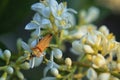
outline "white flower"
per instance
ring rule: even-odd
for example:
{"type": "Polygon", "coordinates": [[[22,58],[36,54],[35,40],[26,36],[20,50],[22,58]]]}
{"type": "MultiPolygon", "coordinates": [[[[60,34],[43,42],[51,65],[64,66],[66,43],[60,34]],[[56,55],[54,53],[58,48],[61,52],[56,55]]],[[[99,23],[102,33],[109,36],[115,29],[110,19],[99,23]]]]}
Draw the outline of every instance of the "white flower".
{"type": "Polygon", "coordinates": [[[90,7],[92,8],[89,8],[88,13],[84,19],[85,19],[86,23],[90,23],[94,21],[98,18],[100,12],[98,8],[94,7],[90,7]]]}
{"type": "Polygon", "coordinates": [[[81,54],[82,53],[84,53],[83,46],[83,44],[79,41],[73,41],[72,44],[72,48],[77,52],[81,54]]]}
{"type": "Polygon", "coordinates": [[[66,5],[65,5],[62,3],[58,4],[56,0],[50,0],[50,8],[53,15],[56,19],[61,19],[62,14],[65,12],[66,12],[66,5]]]}
{"type": "Polygon", "coordinates": [[[91,24],[87,25],[83,25],[79,27],[76,31],[73,31],[75,32],[71,34],[73,38],[75,38],[79,39],[83,36],[87,34],[89,32],[96,30],[96,26],[91,24]]]}
{"type": "Polygon", "coordinates": [[[58,28],[61,29],[65,29],[70,27],[73,26],[73,22],[72,21],[74,20],[70,20],[72,19],[70,18],[74,16],[67,11],[75,12],[75,11],[71,9],[67,9],[66,4],[62,3],[58,4],[56,0],[50,0],[50,7],[52,14],[53,15],[55,19],[55,23],[58,28]]]}
{"type": "Polygon", "coordinates": [[[74,21],[70,18],[73,17],[72,14],[66,12],[65,14],[61,15],[59,19],[55,19],[55,23],[58,28],[61,29],[65,29],[69,28],[75,24],[73,23],[74,21]]]}
{"type": "Polygon", "coordinates": [[[86,37],[86,43],[90,45],[94,45],[99,46],[100,45],[102,36],[101,37],[101,32],[95,31],[91,32],[93,33],[88,33],[86,37]]]}
{"type": "Polygon", "coordinates": [[[48,6],[47,6],[42,3],[36,3],[32,5],[31,8],[32,10],[36,11],[42,15],[43,16],[47,18],[49,18],[50,14],[50,10],[48,6]]]}
{"type": "Polygon", "coordinates": [[[94,55],[92,59],[94,69],[95,68],[97,68],[105,66],[106,62],[105,58],[100,54],[96,54],[98,55],[94,55]]]}
{"type": "MultiPolygon", "coordinates": [[[[35,65],[35,67],[39,65],[40,65],[43,60],[43,56],[38,57],[40,58],[34,57],[32,58],[29,63],[31,68],[33,68],[35,65]],[[39,60],[39,61],[38,62],[38,60],[39,60]]],[[[22,43],[22,48],[26,51],[28,51],[29,53],[33,53],[32,52],[31,48],[33,48],[29,46],[29,45],[22,41],[21,45],[22,43]]],[[[43,55],[46,55],[44,53],[43,51],[43,55]]]]}
{"type": "Polygon", "coordinates": [[[40,36],[40,29],[43,28],[47,28],[45,26],[50,24],[50,21],[48,19],[44,18],[37,13],[36,13],[33,18],[33,21],[32,21],[26,25],[25,29],[27,30],[31,30],[35,29],[35,31],[31,34],[38,37],[40,36]]]}

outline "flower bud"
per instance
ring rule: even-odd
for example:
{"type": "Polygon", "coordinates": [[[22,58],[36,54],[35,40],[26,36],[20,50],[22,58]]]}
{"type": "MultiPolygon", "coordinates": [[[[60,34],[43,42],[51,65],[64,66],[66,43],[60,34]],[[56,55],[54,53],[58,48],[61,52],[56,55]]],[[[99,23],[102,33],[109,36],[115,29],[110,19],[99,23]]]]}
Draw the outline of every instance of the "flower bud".
{"type": "Polygon", "coordinates": [[[17,73],[17,75],[20,80],[24,80],[24,76],[20,71],[16,71],[17,73]]]}
{"type": "Polygon", "coordinates": [[[97,68],[102,67],[106,64],[105,58],[100,54],[96,54],[98,55],[93,56],[92,63],[93,61],[93,67],[97,68]]]}
{"type": "Polygon", "coordinates": [[[87,78],[90,80],[97,80],[97,74],[93,68],[89,68],[87,72],[87,78]]]}
{"type": "Polygon", "coordinates": [[[98,78],[98,80],[109,80],[110,77],[110,73],[101,73],[98,78]]]}
{"type": "Polygon", "coordinates": [[[72,60],[70,58],[66,58],[65,60],[65,64],[70,67],[72,64],[72,60]]]}
{"type": "Polygon", "coordinates": [[[86,23],[90,23],[94,21],[98,18],[99,14],[99,9],[95,7],[91,7],[90,9],[89,7],[88,13],[85,18],[86,23]]]}
{"type": "Polygon", "coordinates": [[[72,43],[72,47],[76,52],[83,53],[84,52],[83,49],[83,45],[84,44],[80,43],[80,41],[75,41],[72,43]]]}
{"type": "Polygon", "coordinates": [[[61,59],[62,57],[62,51],[59,49],[55,48],[55,50],[54,48],[52,52],[54,56],[56,59],[61,59]]]}
{"type": "Polygon", "coordinates": [[[5,50],[3,54],[4,60],[9,60],[11,56],[11,52],[9,50],[5,50]]]}
{"type": "Polygon", "coordinates": [[[92,55],[89,54],[87,55],[86,56],[89,61],[93,60],[92,59],[92,55]]]}
{"type": "Polygon", "coordinates": [[[57,68],[53,68],[52,67],[51,72],[54,76],[58,76],[59,74],[59,72],[57,68]]]}
{"type": "Polygon", "coordinates": [[[106,36],[110,33],[109,32],[108,28],[104,25],[100,27],[99,30],[101,32],[106,36]]]}
{"type": "Polygon", "coordinates": [[[91,46],[88,45],[84,45],[84,51],[87,53],[94,53],[94,51],[91,46]]]}
{"type": "Polygon", "coordinates": [[[21,70],[22,69],[26,70],[30,68],[30,64],[27,62],[26,62],[20,65],[21,70]]]}
{"type": "Polygon", "coordinates": [[[10,66],[8,66],[5,71],[9,74],[13,74],[14,71],[12,67],[10,66]]]}

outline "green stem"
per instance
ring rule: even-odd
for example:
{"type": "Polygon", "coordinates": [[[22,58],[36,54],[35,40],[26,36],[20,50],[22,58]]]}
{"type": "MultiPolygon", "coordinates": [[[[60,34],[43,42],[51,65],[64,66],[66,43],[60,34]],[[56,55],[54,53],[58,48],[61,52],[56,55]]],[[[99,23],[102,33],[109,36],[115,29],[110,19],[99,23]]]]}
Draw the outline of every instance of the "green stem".
{"type": "Polygon", "coordinates": [[[0,70],[3,70],[8,67],[6,66],[2,66],[1,68],[0,66],[0,70]]]}
{"type": "Polygon", "coordinates": [[[63,77],[63,80],[71,80],[75,71],[76,71],[77,67],[74,67],[68,75],[63,77]]]}
{"type": "Polygon", "coordinates": [[[51,44],[50,43],[49,47],[57,48],[58,46],[59,45],[51,44]]]}

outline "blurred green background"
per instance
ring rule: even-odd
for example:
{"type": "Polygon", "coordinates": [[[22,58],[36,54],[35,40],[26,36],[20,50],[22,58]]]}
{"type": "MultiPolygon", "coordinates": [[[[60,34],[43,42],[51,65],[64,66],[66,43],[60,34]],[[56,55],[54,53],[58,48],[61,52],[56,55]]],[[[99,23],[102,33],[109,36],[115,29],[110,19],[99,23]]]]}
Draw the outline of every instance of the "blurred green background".
{"type": "MultiPolygon", "coordinates": [[[[1,49],[5,49],[7,48],[14,52],[16,52],[16,42],[17,38],[22,38],[25,42],[30,36],[29,31],[25,31],[24,28],[27,23],[31,20],[34,13],[35,12],[31,10],[31,5],[34,3],[40,1],[38,0],[0,0],[0,47],[1,49]]],[[[107,25],[111,32],[112,32],[117,36],[117,40],[120,41],[120,32],[118,28],[119,28],[120,24],[120,14],[119,9],[117,10],[113,10],[117,8],[115,8],[112,8],[108,6],[103,6],[106,5],[110,5],[106,3],[103,2],[108,0],[75,0],[58,0],[58,2],[65,1],[69,2],[68,3],[68,7],[70,7],[74,9],[79,12],[82,9],[87,9],[91,6],[95,6],[99,8],[101,10],[100,13],[100,18],[96,21],[94,23],[99,26],[103,25],[101,24],[107,25]]],[[[22,71],[25,73],[25,77],[29,80],[39,80],[42,72],[42,69],[38,67],[39,68],[32,69],[28,71],[22,71]]],[[[78,15],[75,15],[77,20],[78,20],[78,15]]],[[[119,8],[120,8],[119,6],[116,7],[119,8]]],[[[113,1],[115,0],[111,0],[113,1]]],[[[119,2],[120,4],[120,1],[119,2]]]]}

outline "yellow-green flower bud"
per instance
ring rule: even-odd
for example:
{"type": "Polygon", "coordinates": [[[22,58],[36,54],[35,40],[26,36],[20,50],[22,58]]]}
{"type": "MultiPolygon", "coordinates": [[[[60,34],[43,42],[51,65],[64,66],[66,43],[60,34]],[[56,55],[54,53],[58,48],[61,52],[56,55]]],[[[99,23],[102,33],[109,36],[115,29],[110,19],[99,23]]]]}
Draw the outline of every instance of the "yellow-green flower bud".
{"type": "Polygon", "coordinates": [[[90,45],[84,45],[84,49],[85,53],[94,53],[94,51],[90,45]]]}
{"type": "Polygon", "coordinates": [[[71,67],[72,63],[72,60],[70,58],[66,58],[65,60],[65,64],[70,67],[71,67]]]}
{"type": "Polygon", "coordinates": [[[26,70],[30,68],[30,64],[27,62],[26,62],[20,65],[21,70],[22,69],[26,70]]]}
{"type": "Polygon", "coordinates": [[[20,80],[23,80],[24,79],[24,75],[19,71],[17,71],[17,75],[20,80]]]}
{"type": "Polygon", "coordinates": [[[3,54],[3,56],[4,60],[8,61],[9,60],[11,56],[11,52],[9,50],[5,50],[3,54]]]}

